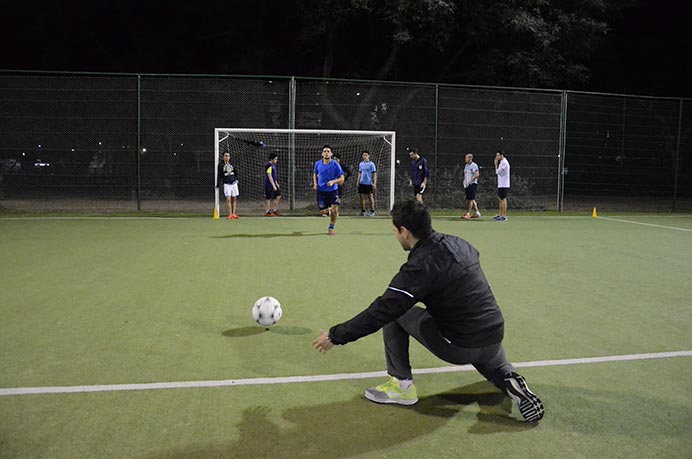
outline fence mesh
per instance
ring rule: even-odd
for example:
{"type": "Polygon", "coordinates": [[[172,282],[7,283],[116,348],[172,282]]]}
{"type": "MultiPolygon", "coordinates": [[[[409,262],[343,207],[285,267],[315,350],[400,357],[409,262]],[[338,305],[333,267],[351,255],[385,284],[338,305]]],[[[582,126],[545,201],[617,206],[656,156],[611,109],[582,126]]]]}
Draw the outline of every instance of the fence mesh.
{"type": "Polygon", "coordinates": [[[209,76],[71,74],[0,72],[0,211],[172,211],[211,212],[209,190],[213,188],[213,134],[216,127],[376,130],[397,131],[396,199],[412,196],[408,184],[408,149],[416,146],[427,160],[432,172],[425,204],[437,209],[461,209],[465,206],[461,181],[465,154],[470,151],[481,168],[478,199],[485,210],[496,206],[496,182],[492,161],[495,151],[504,150],[512,166],[510,210],[583,210],[596,206],[610,210],[692,211],[692,100],[568,92],[489,88],[447,85],[285,78],[209,76]]]}

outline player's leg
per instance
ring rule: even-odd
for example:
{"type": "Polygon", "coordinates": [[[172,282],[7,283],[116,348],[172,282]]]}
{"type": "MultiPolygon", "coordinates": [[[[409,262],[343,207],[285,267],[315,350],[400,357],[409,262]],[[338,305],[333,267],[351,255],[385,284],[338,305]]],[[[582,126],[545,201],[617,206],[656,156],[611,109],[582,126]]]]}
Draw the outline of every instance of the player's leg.
{"type": "Polygon", "coordinates": [[[236,196],[232,196],[231,199],[231,215],[236,216],[234,215],[237,215],[236,209],[237,211],[237,198],[236,196]]]}
{"type": "Polygon", "coordinates": [[[480,217],[481,215],[481,214],[478,207],[477,201],[474,199],[473,201],[474,217],[480,217]]]}
{"type": "Polygon", "coordinates": [[[466,202],[467,204],[466,210],[464,214],[462,216],[463,219],[466,219],[470,218],[470,213],[472,206],[472,201],[467,198],[466,202]]]}
{"type": "Polygon", "coordinates": [[[369,194],[370,206],[371,214],[374,214],[375,210],[375,205],[374,192],[371,191],[369,194]]]}
{"type": "Polygon", "coordinates": [[[339,209],[339,205],[337,204],[332,204],[331,208],[330,209],[331,213],[330,218],[332,225],[335,225],[336,221],[338,217],[339,209]]]}
{"type": "Polygon", "coordinates": [[[326,204],[329,205],[329,209],[330,223],[328,227],[328,235],[334,235],[335,225],[338,217],[340,201],[339,197],[338,192],[334,191],[327,194],[327,199],[326,204]]]}
{"type": "Polygon", "coordinates": [[[494,217],[495,220],[499,220],[502,216],[502,204],[501,189],[498,189],[498,213],[496,217],[494,217]]]}
{"type": "Polygon", "coordinates": [[[281,200],[281,195],[279,190],[278,189],[275,193],[274,205],[273,210],[273,214],[277,216],[281,216],[282,215],[279,211],[279,204],[281,200]]]}
{"type": "Polygon", "coordinates": [[[231,206],[231,217],[235,219],[237,219],[238,218],[237,213],[237,198],[239,195],[239,189],[238,184],[237,182],[230,185],[231,206]]]}
{"type": "MultiPolygon", "coordinates": [[[[385,383],[366,389],[364,395],[368,399],[377,403],[411,405],[418,402],[417,391],[413,383],[409,355],[409,335],[396,320],[386,324],[383,328],[386,361],[389,378],[385,383]]],[[[411,309],[419,309],[415,307],[411,309]]]]}
{"type": "Polygon", "coordinates": [[[366,198],[364,193],[360,193],[360,197],[361,211],[359,215],[362,216],[366,215],[365,214],[366,198]]]}
{"type": "Polygon", "coordinates": [[[231,201],[231,197],[230,196],[226,196],[226,210],[227,208],[228,218],[230,219],[232,215],[231,201]]]}
{"type": "Polygon", "coordinates": [[[318,210],[322,216],[328,216],[330,212],[330,209],[327,202],[326,201],[326,194],[319,191],[317,191],[316,194],[316,199],[318,210]]]}

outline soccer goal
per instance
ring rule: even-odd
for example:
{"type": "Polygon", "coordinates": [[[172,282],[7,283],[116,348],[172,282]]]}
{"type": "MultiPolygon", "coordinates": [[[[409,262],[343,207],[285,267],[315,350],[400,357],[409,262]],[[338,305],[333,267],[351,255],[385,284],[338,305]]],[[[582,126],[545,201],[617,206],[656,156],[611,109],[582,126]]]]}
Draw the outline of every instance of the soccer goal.
{"type": "Polygon", "coordinates": [[[239,191],[238,206],[239,212],[247,214],[259,214],[263,212],[263,203],[265,198],[264,183],[265,166],[270,154],[278,154],[278,179],[282,194],[281,209],[306,213],[317,209],[312,177],[315,162],[321,159],[322,146],[329,144],[333,153],[341,155],[340,164],[348,176],[342,188],[341,198],[341,209],[345,212],[360,210],[360,198],[358,191],[357,174],[363,151],[367,150],[377,169],[377,185],[375,196],[377,209],[386,213],[391,209],[394,201],[395,142],[396,134],[392,131],[278,129],[216,128],[214,159],[215,209],[218,216],[220,211],[220,202],[223,198],[222,188],[216,189],[218,178],[216,172],[225,152],[229,152],[238,173],[239,191]]]}

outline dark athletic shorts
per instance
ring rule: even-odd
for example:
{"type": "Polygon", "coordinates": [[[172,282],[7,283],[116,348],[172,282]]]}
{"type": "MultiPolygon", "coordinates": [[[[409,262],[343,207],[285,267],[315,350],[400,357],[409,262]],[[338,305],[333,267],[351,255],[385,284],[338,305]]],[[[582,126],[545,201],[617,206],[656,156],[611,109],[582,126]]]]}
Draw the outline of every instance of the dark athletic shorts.
{"type": "Polygon", "coordinates": [[[281,196],[281,191],[279,187],[276,191],[271,187],[265,187],[265,198],[269,200],[275,199],[281,196]]]}
{"type": "Polygon", "coordinates": [[[340,205],[338,190],[327,192],[323,192],[317,191],[317,202],[319,210],[323,210],[328,208],[334,205],[340,205]]]}
{"type": "Polygon", "coordinates": [[[373,192],[373,186],[371,185],[363,184],[359,184],[358,189],[358,193],[361,194],[372,194],[373,192]]]}
{"type": "Polygon", "coordinates": [[[498,188],[498,197],[501,199],[506,199],[508,194],[509,188],[498,188]]]}
{"type": "Polygon", "coordinates": [[[466,198],[467,201],[471,201],[476,199],[477,189],[477,183],[473,183],[468,186],[465,190],[466,198]]]}

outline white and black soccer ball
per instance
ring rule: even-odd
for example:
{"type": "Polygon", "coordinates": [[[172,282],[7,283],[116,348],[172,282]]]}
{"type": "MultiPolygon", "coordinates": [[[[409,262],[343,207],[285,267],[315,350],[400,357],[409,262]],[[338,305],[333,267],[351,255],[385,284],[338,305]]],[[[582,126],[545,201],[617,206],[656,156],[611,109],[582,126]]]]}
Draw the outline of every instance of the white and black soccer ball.
{"type": "Polygon", "coordinates": [[[282,317],[282,310],[281,305],[278,300],[270,296],[265,296],[258,299],[254,304],[252,308],[252,314],[253,318],[260,326],[267,327],[275,325],[282,317]]]}

